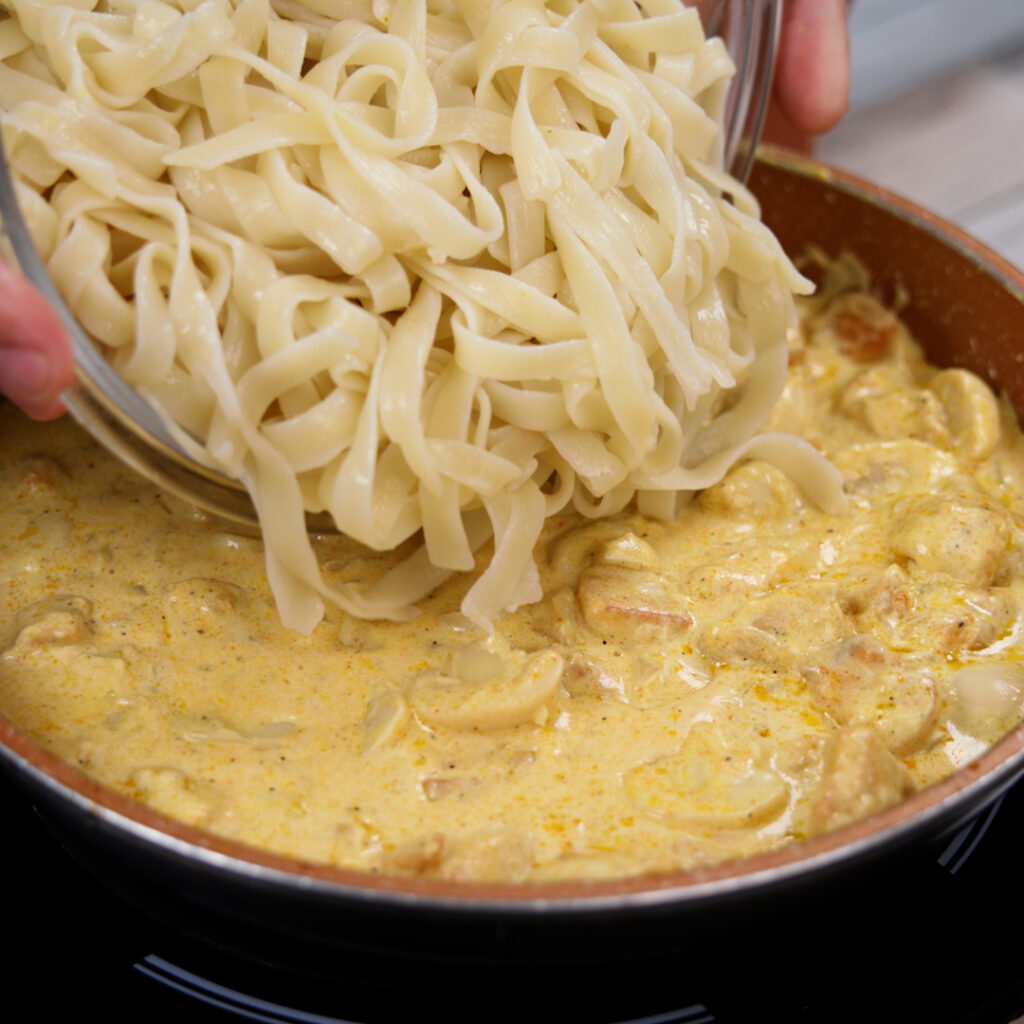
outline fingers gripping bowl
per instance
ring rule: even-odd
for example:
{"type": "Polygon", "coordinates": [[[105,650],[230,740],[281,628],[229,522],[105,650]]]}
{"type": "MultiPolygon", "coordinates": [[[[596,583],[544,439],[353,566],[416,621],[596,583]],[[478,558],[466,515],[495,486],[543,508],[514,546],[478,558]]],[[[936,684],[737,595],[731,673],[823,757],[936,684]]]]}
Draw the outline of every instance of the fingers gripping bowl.
{"type": "MultiPolygon", "coordinates": [[[[171,820],[100,785],[48,753],[7,722],[2,723],[3,753],[71,846],[135,894],[178,916],[183,928],[203,919],[203,927],[252,952],[284,933],[308,956],[355,948],[390,955],[420,955],[430,949],[442,927],[452,955],[475,960],[610,956],[599,921],[636,940],[633,951],[650,948],[699,924],[702,929],[740,914],[752,922],[802,893],[818,895],[838,879],[860,880],[910,846],[940,835],[979,810],[1016,779],[1022,770],[1024,735],[1020,727],[968,763],[953,776],[872,817],[802,843],[751,858],[618,880],[499,884],[364,874],[306,863],[243,846],[171,820]]],[[[883,294],[909,299],[901,314],[937,364],[970,368],[1004,391],[1019,412],[1024,404],[1024,378],[1017,357],[1024,332],[1024,280],[1019,272],[952,227],[894,197],[826,168],[776,154],[765,154],[752,179],[767,221],[793,255],[815,247],[833,259],[848,251],[860,259],[883,294]]]]}

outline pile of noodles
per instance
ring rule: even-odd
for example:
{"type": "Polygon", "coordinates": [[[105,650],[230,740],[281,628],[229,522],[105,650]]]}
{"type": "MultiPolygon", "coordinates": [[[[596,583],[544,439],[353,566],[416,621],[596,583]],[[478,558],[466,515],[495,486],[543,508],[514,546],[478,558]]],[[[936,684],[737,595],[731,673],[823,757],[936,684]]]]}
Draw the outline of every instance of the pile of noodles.
{"type": "Polygon", "coordinates": [[[590,517],[616,512],[633,500],[645,515],[672,517],[690,493],[714,483],[740,456],[774,459],[826,503],[836,497],[811,449],[790,437],[756,434],[783,385],[793,292],[807,290],[743,189],[722,171],[720,117],[732,65],[720,39],[705,39],[697,13],[671,0],[239,0],[2,0],[10,16],[0,23],[0,87],[4,143],[33,238],[70,308],[124,378],[159,408],[193,456],[245,482],[265,534],[271,583],[285,622],[307,632],[321,619],[325,597],[357,616],[402,617],[449,573],[473,569],[476,551],[493,540],[493,555],[466,595],[462,610],[479,624],[541,595],[531,552],[546,517],[569,505],[590,517]],[[390,550],[422,530],[422,548],[371,587],[331,586],[322,577],[305,529],[304,511],[329,511],[340,530],[373,549],[390,550]]]}

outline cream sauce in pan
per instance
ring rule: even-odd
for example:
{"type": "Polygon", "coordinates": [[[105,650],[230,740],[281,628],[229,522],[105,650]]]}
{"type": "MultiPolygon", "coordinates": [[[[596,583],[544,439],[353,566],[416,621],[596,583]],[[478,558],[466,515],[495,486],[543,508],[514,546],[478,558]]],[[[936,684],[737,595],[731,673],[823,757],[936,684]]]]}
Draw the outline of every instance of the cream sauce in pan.
{"type": "MultiPolygon", "coordinates": [[[[465,579],[441,586],[411,623],[362,622],[335,612],[307,638],[282,628],[265,581],[261,544],[161,494],[98,448],[71,423],[30,424],[9,407],[0,409],[0,710],[65,760],[160,811],[225,836],[297,857],[379,872],[490,880],[609,877],[698,865],[778,847],[869,814],[950,773],[1019,721],[1024,711],[1024,671],[1018,646],[1024,610],[1024,444],[1010,414],[981,381],[964,371],[929,368],[896,317],[860,293],[807,307],[773,426],[799,433],[829,455],[844,477],[849,508],[840,516],[822,513],[775,467],[759,461],[739,465],[668,525],[627,514],[592,522],[563,515],[551,521],[539,549],[545,600],[504,618],[490,637],[458,614],[465,579]]],[[[317,552],[334,581],[371,581],[394,561],[335,537],[322,537],[317,552]]]]}

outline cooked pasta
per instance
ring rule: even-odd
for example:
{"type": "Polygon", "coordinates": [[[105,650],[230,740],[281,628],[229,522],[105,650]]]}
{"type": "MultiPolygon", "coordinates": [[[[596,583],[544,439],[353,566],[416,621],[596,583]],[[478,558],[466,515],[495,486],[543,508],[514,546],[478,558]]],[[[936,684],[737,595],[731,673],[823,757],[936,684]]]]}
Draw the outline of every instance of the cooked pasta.
{"type": "Polygon", "coordinates": [[[444,577],[490,559],[466,594],[462,610],[479,624],[541,595],[531,553],[546,517],[568,505],[591,517],[618,512],[633,500],[644,514],[667,517],[745,454],[782,462],[826,506],[840,501],[837,481],[807,444],[779,435],[757,435],[783,385],[793,294],[809,287],[759,220],[755,201],[722,170],[720,117],[732,66],[721,40],[704,36],[698,14],[675,0],[82,0],[63,4],[2,0],[10,16],[0,24],[0,93],[5,147],[32,236],[69,307],[126,380],[157,408],[193,457],[242,481],[251,493],[266,540],[269,576],[285,623],[307,632],[322,618],[324,598],[359,616],[401,618],[444,577]],[[391,549],[422,533],[422,544],[404,563],[366,589],[333,584],[321,572],[305,529],[305,513],[327,510],[340,530],[375,550],[391,549]]]}

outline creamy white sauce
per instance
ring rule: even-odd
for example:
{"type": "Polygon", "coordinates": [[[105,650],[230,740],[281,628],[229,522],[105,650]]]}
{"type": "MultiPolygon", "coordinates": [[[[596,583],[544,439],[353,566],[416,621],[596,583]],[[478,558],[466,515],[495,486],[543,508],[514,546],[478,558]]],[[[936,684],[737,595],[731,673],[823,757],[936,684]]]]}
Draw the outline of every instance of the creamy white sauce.
{"type": "MultiPolygon", "coordinates": [[[[843,475],[849,502],[844,514],[823,513],[777,467],[745,462],[666,525],[628,513],[605,521],[556,516],[537,549],[545,598],[505,618],[490,638],[457,611],[468,582],[448,582],[409,623],[365,622],[335,612],[308,637],[283,629],[265,582],[261,544],[160,494],[95,446],[70,423],[30,424],[9,407],[1,410],[0,511],[0,709],[66,760],[157,809],[225,836],[295,856],[368,870],[476,879],[599,877],[698,865],[780,846],[871,813],[954,770],[1021,718],[1019,634],[1024,606],[1023,442],[1007,411],[969,374],[930,369],[895,318],[860,295],[809,308],[772,426],[797,432],[830,456],[843,475]],[[957,672],[990,663],[989,674],[957,672]]],[[[400,556],[375,554],[339,537],[323,537],[316,553],[335,582],[370,583],[400,556]]]]}

